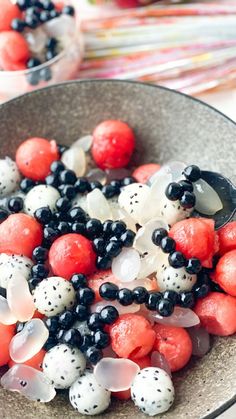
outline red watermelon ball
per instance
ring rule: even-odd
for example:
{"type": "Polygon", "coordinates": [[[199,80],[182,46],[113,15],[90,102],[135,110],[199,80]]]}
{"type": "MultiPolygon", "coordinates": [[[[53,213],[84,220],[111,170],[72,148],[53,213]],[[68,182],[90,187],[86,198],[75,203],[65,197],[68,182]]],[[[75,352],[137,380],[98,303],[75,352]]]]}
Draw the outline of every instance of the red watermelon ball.
{"type": "Polygon", "coordinates": [[[44,180],[46,176],[50,173],[50,167],[52,162],[59,159],[59,154],[57,145],[54,140],[48,141],[47,139],[35,137],[25,140],[18,148],[16,154],[16,162],[19,169],[24,176],[37,181],[44,180]]]}
{"type": "Polygon", "coordinates": [[[95,271],[96,254],[95,253],[92,246],[92,242],[83,236],[79,234],[70,233],[62,236],[55,241],[51,247],[49,253],[49,263],[54,274],[62,277],[69,280],[73,274],[77,273],[81,273],[85,275],[89,275],[95,271]]]}
{"type": "Polygon", "coordinates": [[[0,32],[5,31],[11,30],[11,23],[13,19],[22,17],[21,16],[21,12],[18,6],[13,4],[10,0],[1,0],[0,3],[1,3],[0,8],[0,32]]]}
{"type": "Polygon", "coordinates": [[[102,169],[113,169],[125,167],[129,162],[131,157],[134,150],[135,143],[135,139],[134,134],[131,128],[125,123],[121,121],[117,120],[106,120],[98,125],[94,130],[93,135],[92,156],[98,167],[102,169]]]}
{"type": "Polygon", "coordinates": [[[40,245],[43,238],[43,234],[41,225],[32,217],[28,215],[21,213],[10,215],[0,226],[0,253],[14,254],[23,255],[31,258],[34,248],[40,245]]]}
{"type": "Polygon", "coordinates": [[[30,57],[30,53],[28,45],[24,37],[20,33],[13,31],[8,31],[0,33],[0,66],[3,70],[8,71],[14,71],[18,69],[22,69],[30,57]]]}

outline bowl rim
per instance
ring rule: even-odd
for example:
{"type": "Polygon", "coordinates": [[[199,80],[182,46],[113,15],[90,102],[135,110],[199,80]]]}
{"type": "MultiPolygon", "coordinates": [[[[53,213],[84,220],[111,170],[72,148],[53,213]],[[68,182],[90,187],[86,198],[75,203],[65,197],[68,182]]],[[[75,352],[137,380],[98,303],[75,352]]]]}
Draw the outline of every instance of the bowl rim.
{"type": "MultiPolygon", "coordinates": [[[[105,79],[93,78],[91,79],[76,79],[53,84],[43,87],[35,89],[34,90],[17,96],[1,103],[0,104],[0,110],[12,102],[16,102],[22,98],[30,96],[37,95],[41,91],[45,91],[54,89],[58,89],[62,88],[67,85],[82,84],[98,83],[100,84],[107,83],[139,85],[147,88],[166,91],[185,97],[185,98],[198,103],[203,106],[208,108],[212,110],[221,116],[236,127],[236,122],[224,113],[213,106],[200,99],[182,92],[163,86],[156,84],[141,82],[133,80],[113,79],[105,79]]],[[[61,53],[52,59],[54,60],[58,57],[61,53]]]]}
{"type": "MultiPolygon", "coordinates": [[[[236,122],[219,110],[213,106],[208,104],[202,100],[184,93],[168,88],[164,86],[156,85],[149,83],[141,82],[133,80],[111,79],[87,79],[83,80],[76,80],[66,81],[40,88],[34,90],[15,97],[0,104],[0,111],[12,103],[16,103],[22,99],[39,94],[40,94],[40,91],[44,91],[63,88],[68,85],[85,84],[90,84],[97,83],[102,84],[106,83],[111,84],[130,84],[136,86],[142,86],[146,88],[161,90],[173,93],[184,97],[199,104],[212,110],[222,117],[226,120],[236,128],[236,122]]],[[[231,407],[236,403],[236,394],[232,398],[225,402],[213,412],[199,419],[214,419],[231,407]]]]}

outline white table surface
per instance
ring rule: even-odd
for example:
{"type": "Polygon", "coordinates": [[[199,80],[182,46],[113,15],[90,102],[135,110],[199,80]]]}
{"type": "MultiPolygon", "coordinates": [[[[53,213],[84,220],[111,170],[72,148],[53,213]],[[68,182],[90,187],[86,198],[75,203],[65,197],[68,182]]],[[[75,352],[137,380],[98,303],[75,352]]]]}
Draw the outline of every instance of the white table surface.
{"type": "MultiPolygon", "coordinates": [[[[229,117],[236,122],[236,89],[232,89],[232,90],[225,91],[208,94],[204,94],[198,96],[202,100],[218,109],[229,117]]],[[[220,419],[236,419],[236,404],[233,406],[217,418],[220,419]]]]}

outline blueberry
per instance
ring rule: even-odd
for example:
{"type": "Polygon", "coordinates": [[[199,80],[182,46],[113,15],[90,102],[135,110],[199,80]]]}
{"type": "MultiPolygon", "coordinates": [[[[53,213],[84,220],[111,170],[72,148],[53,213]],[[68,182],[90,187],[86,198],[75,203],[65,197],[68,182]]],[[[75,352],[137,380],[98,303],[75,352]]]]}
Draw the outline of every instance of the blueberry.
{"type": "Polygon", "coordinates": [[[97,348],[102,349],[103,349],[110,345],[110,338],[109,334],[103,331],[99,330],[97,330],[94,334],[94,344],[97,348]]]}
{"type": "Polygon", "coordinates": [[[16,18],[12,20],[11,25],[11,29],[12,29],[18,32],[23,32],[25,28],[25,26],[26,26],[24,21],[20,19],[16,18]]]}
{"type": "Polygon", "coordinates": [[[108,237],[112,235],[111,226],[112,228],[113,221],[109,220],[106,220],[103,224],[103,232],[106,237],[108,237]]]}
{"type": "Polygon", "coordinates": [[[44,279],[45,278],[48,276],[49,271],[44,264],[39,263],[35,265],[31,268],[31,273],[33,277],[44,279]]]}
{"type": "Polygon", "coordinates": [[[50,168],[51,172],[55,174],[59,174],[65,170],[65,167],[63,163],[59,160],[58,161],[54,161],[51,165],[50,168]]]}
{"type": "Polygon", "coordinates": [[[92,289],[88,287],[83,287],[85,288],[80,288],[77,292],[77,298],[78,302],[86,306],[87,305],[91,305],[94,301],[95,297],[95,293],[92,289]]]}
{"type": "Polygon", "coordinates": [[[96,219],[90,219],[86,224],[86,232],[87,236],[91,239],[93,239],[97,237],[102,233],[102,229],[103,229],[101,221],[96,219]]]}
{"type": "Polygon", "coordinates": [[[93,346],[91,347],[90,347],[86,350],[85,354],[87,358],[91,363],[91,364],[95,365],[102,359],[103,355],[101,350],[93,346]]]}
{"type": "Polygon", "coordinates": [[[110,282],[105,282],[107,283],[104,283],[100,286],[99,291],[101,297],[106,300],[114,300],[118,297],[117,296],[119,289],[116,285],[110,282]]]}
{"type": "Polygon", "coordinates": [[[111,186],[115,187],[117,191],[117,196],[120,192],[121,184],[121,181],[119,180],[112,180],[110,183],[111,186]]]}
{"type": "Polygon", "coordinates": [[[82,234],[80,235],[85,235],[86,233],[86,228],[84,224],[82,223],[76,222],[74,223],[73,223],[71,228],[73,233],[82,234]]]}
{"type": "Polygon", "coordinates": [[[49,21],[51,19],[50,12],[45,10],[42,10],[40,13],[39,20],[41,23],[45,23],[49,21]]]}
{"type": "Polygon", "coordinates": [[[45,324],[47,328],[48,329],[50,334],[56,334],[58,330],[59,326],[59,321],[58,316],[55,316],[48,318],[45,320],[45,324]]]}
{"type": "Polygon", "coordinates": [[[54,10],[55,7],[53,2],[50,0],[40,0],[40,4],[41,3],[44,10],[48,10],[49,11],[54,10]]]}
{"type": "Polygon", "coordinates": [[[121,305],[126,306],[133,304],[134,298],[132,290],[125,288],[123,288],[119,290],[117,294],[117,300],[121,305]]]}
{"type": "Polygon", "coordinates": [[[111,230],[112,234],[113,234],[117,237],[120,237],[126,230],[126,224],[124,222],[120,221],[114,221],[111,226],[111,230]]]}
{"type": "Polygon", "coordinates": [[[163,298],[166,299],[170,300],[173,304],[177,304],[179,296],[179,294],[174,291],[170,290],[168,290],[163,293],[163,298]]]}
{"type": "Polygon", "coordinates": [[[114,197],[117,193],[117,188],[114,186],[110,185],[106,185],[102,187],[102,192],[107,199],[114,197]]]}
{"type": "Polygon", "coordinates": [[[73,6],[64,6],[62,10],[62,13],[65,14],[72,16],[76,15],[75,14],[75,10],[73,6]]]}
{"type": "Polygon", "coordinates": [[[77,290],[81,287],[86,287],[87,285],[87,280],[85,275],[80,273],[81,274],[75,274],[70,278],[70,282],[71,282],[75,290],[77,290]]]}
{"type": "Polygon", "coordinates": [[[77,193],[84,193],[89,191],[90,190],[90,186],[88,180],[85,178],[78,178],[77,181],[76,181],[74,186],[77,193]]]}
{"type": "Polygon", "coordinates": [[[194,190],[192,183],[190,181],[186,180],[182,180],[178,182],[181,187],[184,193],[186,191],[190,192],[193,192],[193,188],[194,190]]]}
{"type": "Polygon", "coordinates": [[[104,254],[105,250],[105,242],[103,238],[95,238],[93,241],[93,247],[97,255],[101,255],[100,256],[104,254]]]}
{"type": "Polygon", "coordinates": [[[171,182],[167,187],[165,191],[165,194],[168,199],[172,201],[176,201],[176,200],[180,199],[183,193],[182,187],[177,183],[175,182],[171,182]]]}
{"type": "Polygon", "coordinates": [[[32,291],[42,280],[42,278],[38,278],[34,277],[32,278],[30,278],[28,282],[29,283],[29,287],[32,291]]]}
{"type": "Polygon", "coordinates": [[[183,173],[187,180],[192,181],[190,182],[195,182],[199,180],[201,176],[201,171],[199,167],[195,165],[192,165],[185,168],[183,173]]]}
{"type": "Polygon", "coordinates": [[[20,188],[22,192],[23,191],[25,193],[29,192],[29,190],[33,188],[35,186],[35,182],[33,180],[28,178],[24,178],[24,180],[23,178],[20,184],[20,188]]]}
{"type": "Polygon", "coordinates": [[[87,321],[87,322],[89,329],[94,331],[102,328],[103,326],[103,324],[100,317],[99,313],[92,313],[89,317],[87,321]]]}
{"type": "Polygon", "coordinates": [[[17,0],[17,6],[18,6],[20,10],[24,11],[25,10],[31,6],[31,0],[17,0]]]}
{"type": "Polygon", "coordinates": [[[63,212],[67,212],[70,208],[71,204],[69,200],[65,197],[63,197],[59,198],[56,202],[56,207],[58,211],[63,212]]]}
{"type": "Polygon", "coordinates": [[[62,187],[60,190],[62,196],[68,198],[69,200],[74,199],[76,195],[76,191],[74,186],[72,185],[61,185],[62,187]]]}
{"type": "Polygon", "coordinates": [[[29,27],[31,29],[36,29],[39,24],[39,19],[37,15],[36,14],[28,15],[26,13],[25,20],[25,26],[29,27]]]}
{"type": "Polygon", "coordinates": [[[2,208],[0,208],[0,223],[4,221],[8,218],[9,214],[7,210],[2,208]]]}
{"type": "Polygon", "coordinates": [[[50,244],[59,236],[58,231],[50,227],[45,227],[44,230],[44,238],[48,244],[50,244]]]}
{"type": "Polygon", "coordinates": [[[46,42],[46,49],[53,50],[55,50],[56,46],[57,48],[58,43],[57,39],[52,37],[53,38],[48,38],[46,42]]]}
{"type": "Polygon", "coordinates": [[[42,67],[44,68],[40,69],[39,74],[39,79],[43,81],[50,81],[52,78],[52,72],[50,67],[42,67]]]}
{"type": "Polygon", "coordinates": [[[157,306],[162,297],[162,294],[158,292],[150,292],[146,301],[146,304],[145,304],[148,309],[153,311],[157,310],[157,306]]]}
{"type": "Polygon", "coordinates": [[[101,270],[109,269],[111,267],[112,261],[111,257],[107,255],[103,255],[105,256],[98,256],[96,263],[96,267],[101,270]]]}
{"type": "Polygon", "coordinates": [[[71,227],[69,223],[65,221],[60,221],[57,226],[57,230],[58,230],[60,234],[65,235],[63,234],[67,234],[71,232],[71,227]]]}
{"type": "Polygon", "coordinates": [[[58,319],[60,327],[63,329],[69,329],[75,321],[76,317],[74,312],[72,311],[67,310],[60,314],[58,319]]]}
{"type": "Polygon", "coordinates": [[[37,262],[43,262],[47,260],[48,254],[48,249],[45,248],[41,246],[37,246],[39,247],[34,248],[33,253],[32,255],[34,260],[37,262]]]}
{"type": "Polygon", "coordinates": [[[103,186],[99,181],[93,181],[91,182],[90,183],[90,189],[91,191],[95,189],[99,189],[101,190],[103,186]]]}
{"type": "Polygon", "coordinates": [[[115,307],[111,306],[105,306],[100,312],[100,317],[103,323],[106,324],[112,324],[118,319],[119,315],[118,311],[115,307]]]}
{"type": "Polygon", "coordinates": [[[16,213],[20,212],[23,208],[24,202],[23,204],[23,199],[20,197],[12,197],[8,202],[8,208],[11,212],[16,213]]]}
{"type": "Polygon", "coordinates": [[[188,273],[191,274],[198,274],[200,272],[201,268],[201,263],[199,259],[197,258],[192,258],[187,261],[186,268],[185,268],[188,273]]]}
{"type": "Polygon", "coordinates": [[[159,302],[157,306],[157,310],[162,317],[166,317],[170,316],[173,312],[174,310],[174,306],[173,302],[168,299],[166,299],[162,298],[159,302]]]}
{"type": "Polygon", "coordinates": [[[45,179],[45,181],[46,185],[53,186],[51,187],[57,188],[59,184],[58,176],[55,174],[52,174],[48,175],[45,179]]]}
{"type": "Polygon", "coordinates": [[[210,285],[206,283],[201,283],[203,284],[198,284],[193,287],[193,289],[194,295],[196,299],[204,298],[210,291],[210,285]]]}
{"type": "Polygon", "coordinates": [[[159,246],[161,243],[162,239],[168,236],[168,231],[163,228],[158,228],[153,231],[152,238],[153,243],[157,246],[159,246]]]}
{"type": "Polygon", "coordinates": [[[68,146],[64,144],[65,145],[59,144],[57,145],[59,154],[61,157],[62,155],[65,151],[69,149],[69,148],[68,146]]]}
{"type": "Polygon", "coordinates": [[[144,287],[140,286],[133,289],[133,294],[134,302],[137,304],[141,304],[146,303],[149,297],[149,293],[148,292],[144,287]]]}
{"type": "Polygon", "coordinates": [[[29,73],[26,76],[26,78],[27,80],[30,85],[35,86],[39,84],[40,80],[40,76],[39,71],[33,71],[29,73]]]}
{"type": "Polygon", "coordinates": [[[174,252],[169,254],[168,259],[170,266],[172,266],[174,268],[180,268],[186,265],[186,259],[182,253],[178,251],[174,251],[174,252]]]}
{"type": "Polygon", "coordinates": [[[34,216],[39,223],[44,224],[44,225],[49,223],[52,219],[52,213],[49,207],[42,207],[40,208],[39,208],[35,211],[34,216]]]}
{"type": "Polygon", "coordinates": [[[77,179],[75,172],[71,170],[65,169],[59,173],[59,179],[61,184],[67,184],[74,185],[77,179]]]}
{"type": "Polygon", "coordinates": [[[60,12],[54,9],[54,10],[49,11],[50,19],[53,19],[60,16],[60,12]]]}
{"type": "Polygon", "coordinates": [[[81,304],[78,304],[75,308],[75,312],[77,320],[82,321],[87,320],[88,316],[89,318],[89,313],[88,308],[81,304]]]}
{"type": "Polygon", "coordinates": [[[179,295],[179,299],[178,303],[181,307],[188,308],[192,308],[194,306],[195,302],[194,296],[193,292],[184,292],[179,295]]]}
{"type": "Polygon", "coordinates": [[[121,186],[127,186],[131,184],[136,183],[136,180],[132,177],[125,177],[121,182],[121,186]]]}
{"type": "Polygon", "coordinates": [[[122,250],[122,242],[119,240],[110,240],[106,247],[106,253],[109,257],[113,258],[119,255],[122,250]]]}
{"type": "Polygon", "coordinates": [[[0,296],[4,297],[5,299],[6,297],[6,289],[2,287],[0,287],[0,296]]]}
{"type": "Polygon", "coordinates": [[[176,245],[174,239],[171,239],[173,238],[167,236],[167,237],[162,238],[161,243],[161,248],[164,253],[170,253],[175,251],[175,249],[176,245]]]}
{"type": "Polygon", "coordinates": [[[57,56],[57,52],[56,51],[48,50],[47,50],[45,54],[45,60],[48,61],[52,60],[53,58],[57,56]]]}
{"type": "Polygon", "coordinates": [[[89,347],[90,348],[92,346],[93,342],[92,337],[88,335],[86,335],[82,337],[83,341],[82,339],[82,345],[81,343],[80,349],[83,353],[87,351],[89,347]]]}
{"type": "Polygon", "coordinates": [[[131,247],[133,244],[135,236],[135,233],[131,230],[127,229],[129,230],[127,230],[121,235],[120,239],[122,243],[123,246],[126,247],[131,247]]]}
{"type": "Polygon", "coordinates": [[[46,351],[49,351],[52,347],[56,346],[57,342],[57,341],[53,336],[49,336],[49,337],[43,347],[46,351]]]}
{"type": "Polygon", "coordinates": [[[22,322],[18,322],[16,326],[16,332],[18,333],[22,331],[25,325],[26,324],[22,322]]]}
{"type": "Polygon", "coordinates": [[[190,209],[194,207],[196,202],[196,198],[194,194],[194,193],[186,191],[185,191],[183,195],[180,200],[180,204],[183,208],[188,209],[190,209]]]}
{"type": "Polygon", "coordinates": [[[63,334],[62,338],[62,342],[69,345],[77,347],[80,347],[83,341],[82,337],[80,333],[77,329],[69,329],[63,334]]]}

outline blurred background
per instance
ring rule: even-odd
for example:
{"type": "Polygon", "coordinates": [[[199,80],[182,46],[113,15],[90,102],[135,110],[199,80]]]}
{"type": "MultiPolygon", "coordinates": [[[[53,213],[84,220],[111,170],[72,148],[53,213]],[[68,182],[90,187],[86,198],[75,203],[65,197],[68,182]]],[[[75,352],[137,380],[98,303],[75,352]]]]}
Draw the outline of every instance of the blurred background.
{"type": "Polygon", "coordinates": [[[202,99],[218,108],[236,121],[236,54],[236,0],[161,0],[54,0],[50,1],[22,0],[0,0],[0,71],[0,101],[4,101],[23,93],[58,82],[73,79],[101,78],[131,80],[162,85],[202,99]],[[15,60],[20,53],[14,49],[16,41],[27,42],[27,58],[15,60]],[[9,35],[12,37],[11,50],[9,55],[9,35]],[[11,56],[12,62],[6,61],[6,57],[11,56]],[[45,9],[37,5],[46,4],[45,9]],[[6,29],[12,32],[5,34],[6,29]]]}
{"type": "Polygon", "coordinates": [[[78,4],[82,18],[82,28],[84,35],[84,58],[79,73],[79,78],[108,78],[131,79],[162,85],[200,98],[217,107],[236,120],[236,45],[236,0],[224,1],[161,1],[139,0],[75,0],[78,4]]]}

